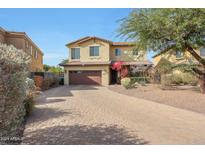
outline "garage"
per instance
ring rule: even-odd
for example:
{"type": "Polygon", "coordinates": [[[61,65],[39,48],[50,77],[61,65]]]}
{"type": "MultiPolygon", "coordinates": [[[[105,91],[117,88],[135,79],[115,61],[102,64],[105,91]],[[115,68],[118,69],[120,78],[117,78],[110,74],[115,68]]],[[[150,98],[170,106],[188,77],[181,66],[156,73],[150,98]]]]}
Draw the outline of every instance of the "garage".
{"type": "Polygon", "coordinates": [[[101,71],[69,71],[69,83],[71,84],[75,84],[90,85],[101,85],[101,77],[102,79],[101,74],[102,74],[101,71]]]}

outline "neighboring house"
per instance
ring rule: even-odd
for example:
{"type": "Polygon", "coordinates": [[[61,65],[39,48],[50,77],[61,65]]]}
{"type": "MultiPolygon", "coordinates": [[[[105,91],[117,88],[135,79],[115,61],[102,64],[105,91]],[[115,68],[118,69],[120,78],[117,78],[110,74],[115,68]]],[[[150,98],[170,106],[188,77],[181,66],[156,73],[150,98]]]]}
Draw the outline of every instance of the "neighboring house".
{"type": "Polygon", "coordinates": [[[134,50],[136,46],[132,43],[128,42],[113,42],[102,38],[96,37],[90,37],[88,36],[70,43],[66,45],[69,49],[69,58],[67,63],[61,64],[61,66],[64,66],[65,73],[64,76],[64,80],[65,84],[89,84],[108,85],[112,83],[116,83],[119,76],[119,70],[112,69],[113,65],[119,62],[122,66],[126,68],[130,66],[137,66],[141,65],[145,66],[152,65],[152,63],[147,61],[145,52],[137,51],[134,50]]]}
{"type": "MultiPolygon", "coordinates": [[[[181,63],[190,64],[199,64],[193,56],[187,51],[183,53],[179,51],[172,51],[172,52],[161,54],[157,54],[154,56],[153,57],[153,62],[155,66],[156,66],[158,62],[159,62],[161,58],[165,58],[166,59],[173,63],[178,64],[183,64],[181,63]]],[[[205,58],[205,48],[200,48],[197,52],[200,56],[205,58]]]]}
{"type": "Polygon", "coordinates": [[[7,31],[0,27],[0,43],[6,43],[4,44],[10,45],[10,44],[14,46],[18,49],[22,49],[22,50],[30,55],[31,55],[32,59],[30,69],[31,72],[34,72],[43,71],[43,53],[35,43],[27,36],[25,32],[17,32],[7,31]]]}

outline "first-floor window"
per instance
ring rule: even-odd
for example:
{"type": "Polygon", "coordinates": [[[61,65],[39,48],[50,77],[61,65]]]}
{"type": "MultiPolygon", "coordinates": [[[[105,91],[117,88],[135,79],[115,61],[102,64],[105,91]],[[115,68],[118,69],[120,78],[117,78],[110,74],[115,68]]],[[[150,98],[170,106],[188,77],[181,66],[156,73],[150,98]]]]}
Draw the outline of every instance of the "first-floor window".
{"type": "Polygon", "coordinates": [[[200,51],[200,55],[201,57],[205,57],[205,48],[201,48],[200,51]]]}
{"type": "Polygon", "coordinates": [[[99,46],[91,46],[90,49],[90,56],[99,56],[99,46]]]}
{"type": "Polygon", "coordinates": [[[115,50],[115,56],[121,56],[121,49],[117,48],[115,50]]]}
{"type": "Polygon", "coordinates": [[[36,49],[35,51],[35,57],[37,60],[38,57],[38,53],[36,49]]]}
{"type": "Polygon", "coordinates": [[[71,48],[71,59],[80,59],[80,48],[71,48]]]}

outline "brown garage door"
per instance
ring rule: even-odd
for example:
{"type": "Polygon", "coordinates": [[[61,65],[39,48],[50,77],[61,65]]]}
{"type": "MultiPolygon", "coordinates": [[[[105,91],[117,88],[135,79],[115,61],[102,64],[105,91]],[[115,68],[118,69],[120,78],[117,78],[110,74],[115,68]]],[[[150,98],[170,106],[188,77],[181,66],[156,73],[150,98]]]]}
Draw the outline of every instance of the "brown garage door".
{"type": "Polygon", "coordinates": [[[94,85],[101,85],[101,71],[69,71],[69,83],[72,84],[79,84],[94,85]]]}

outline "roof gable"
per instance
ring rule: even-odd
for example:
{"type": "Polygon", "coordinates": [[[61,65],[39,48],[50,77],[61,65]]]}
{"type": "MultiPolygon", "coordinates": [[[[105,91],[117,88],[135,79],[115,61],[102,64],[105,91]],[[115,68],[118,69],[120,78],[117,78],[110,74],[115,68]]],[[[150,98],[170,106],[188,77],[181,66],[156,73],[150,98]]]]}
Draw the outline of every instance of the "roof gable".
{"type": "Polygon", "coordinates": [[[133,42],[113,42],[109,40],[94,36],[88,36],[84,37],[80,39],[74,41],[67,44],[65,45],[68,46],[75,44],[80,44],[86,42],[90,40],[96,40],[94,39],[98,40],[108,43],[113,46],[132,46],[137,45],[133,42]]]}
{"type": "Polygon", "coordinates": [[[90,40],[96,40],[94,39],[99,40],[110,44],[114,43],[112,41],[104,39],[99,37],[94,36],[90,37],[92,36],[86,36],[88,37],[84,37],[75,41],[71,42],[65,45],[68,46],[69,46],[73,44],[77,44],[75,43],[80,44],[90,40]]]}

